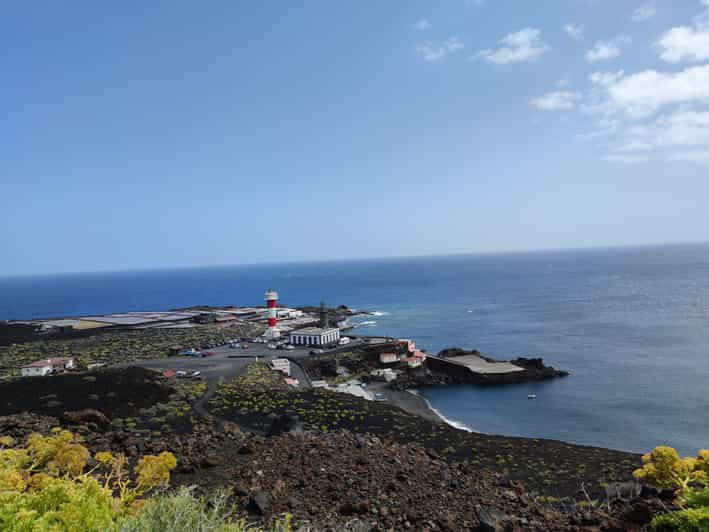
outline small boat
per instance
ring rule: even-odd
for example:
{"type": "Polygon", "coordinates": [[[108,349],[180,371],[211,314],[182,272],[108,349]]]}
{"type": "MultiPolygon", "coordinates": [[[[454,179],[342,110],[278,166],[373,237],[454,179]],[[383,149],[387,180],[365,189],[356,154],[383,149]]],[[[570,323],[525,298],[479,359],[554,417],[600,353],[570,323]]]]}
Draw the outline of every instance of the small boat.
{"type": "Polygon", "coordinates": [[[530,399],[535,399],[537,398],[536,394],[528,394],[527,398],[530,399]]]}

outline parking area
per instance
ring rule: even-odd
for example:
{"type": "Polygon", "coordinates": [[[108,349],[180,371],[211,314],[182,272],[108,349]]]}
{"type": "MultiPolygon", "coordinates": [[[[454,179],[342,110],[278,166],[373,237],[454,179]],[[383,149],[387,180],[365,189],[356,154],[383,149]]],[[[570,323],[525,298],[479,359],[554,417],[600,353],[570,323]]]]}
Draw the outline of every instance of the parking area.
{"type": "MultiPolygon", "coordinates": [[[[201,377],[211,383],[215,383],[220,379],[230,380],[238,376],[245,370],[247,365],[253,362],[267,362],[276,358],[289,358],[297,361],[311,356],[312,347],[296,346],[291,350],[269,349],[266,343],[252,343],[248,342],[246,350],[240,347],[232,348],[227,345],[204,350],[213,354],[209,356],[187,356],[181,355],[164,358],[134,362],[129,365],[154,369],[192,372],[199,371],[201,377]]],[[[310,381],[299,366],[291,364],[291,376],[299,380],[299,386],[310,387],[310,381]]],[[[359,344],[361,340],[357,340],[347,345],[324,351],[326,354],[345,350],[359,344]]]]}

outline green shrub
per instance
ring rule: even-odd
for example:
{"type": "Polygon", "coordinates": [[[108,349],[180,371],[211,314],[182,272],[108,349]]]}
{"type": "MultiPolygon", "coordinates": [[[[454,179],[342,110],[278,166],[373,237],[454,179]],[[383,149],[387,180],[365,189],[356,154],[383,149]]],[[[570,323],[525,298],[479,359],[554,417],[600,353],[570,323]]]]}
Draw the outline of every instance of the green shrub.
{"type": "Polygon", "coordinates": [[[676,490],[676,503],[681,509],[656,516],[651,522],[652,530],[659,532],[702,532],[709,531],[709,450],[700,450],[696,458],[680,458],[674,448],[661,446],[643,456],[643,467],[634,472],[634,476],[640,480],[660,488],[676,490]]]}
{"type": "Polygon", "coordinates": [[[127,518],[119,528],[120,532],[160,532],[168,530],[174,532],[240,532],[245,529],[244,521],[229,522],[230,513],[226,503],[226,497],[222,494],[217,495],[208,501],[195,495],[192,489],[183,487],[173,494],[154,497],[148,500],[135,517],[127,518]]]}
{"type": "Polygon", "coordinates": [[[690,508],[668,513],[662,514],[654,518],[652,522],[652,530],[656,532],[704,532],[709,530],[709,507],[701,508],[690,508]]]}
{"type": "MultiPolygon", "coordinates": [[[[166,487],[177,460],[168,452],[141,457],[133,469],[132,481],[129,476],[126,457],[105,451],[98,452],[92,457],[97,466],[85,472],[91,454],[69,431],[56,429],[51,436],[32,434],[23,445],[18,445],[8,436],[0,436],[0,529],[4,532],[193,532],[256,532],[263,529],[250,527],[241,519],[235,519],[233,510],[226,505],[226,496],[221,493],[209,500],[195,496],[192,488],[183,488],[172,494],[159,493],[149,498],[144,497],[154,489],[166,487]]],[[[286,515],[284,519],[275,521],[272,532],[289,532],[290,516],[286,515]]]]}
{"type": "Polygon", "coordinates": [[[126,457],[119,455],[115,456],[109,452],[97,452],[94,457],[98,465],[88,473],[84,471],[91,456],[70,431],[56,429],[51,436],[31,434],[24,445],[16,446],[11,437],[0,437],[0,530],[9,532],[50,531],[56,532],[109,531],[115,528],[114,524],[141,505],[141,497],[154,488],[167,485],[171,470],[177,465],[172,453],[165,452],[157,456],[143,456],[134,469],[136,481],[132,483],[128,477],[126,457]]]}

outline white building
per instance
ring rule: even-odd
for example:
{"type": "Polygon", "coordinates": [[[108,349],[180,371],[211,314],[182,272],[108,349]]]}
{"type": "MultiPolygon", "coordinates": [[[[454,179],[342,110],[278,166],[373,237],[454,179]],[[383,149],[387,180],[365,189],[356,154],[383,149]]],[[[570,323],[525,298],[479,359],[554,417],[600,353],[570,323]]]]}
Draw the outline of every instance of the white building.
{"type": "Polygon", "coordinates": [[[337,328],[327,328],[327,329],[312,327],[292,331],[289,333],[290,339],[290,343],[294,345],[318,346],[322,346],[339,343],[340,338],[340,330],[337,328]]]}
{"type": "Polygon", "coordinates": [[[279,371],[283,373],[288,376],[290,376],[290,361],[286,359],[274,359],[269,362],[270,369],[275,371],[279,371]]]}
{"type": "Polygon", "coordinates": [[[380,363],[384,364],[388,364],[395,363],[399,361],[399,355],[398,355],[394,353],[380,353],[380,363]]]}
{"type": "Polygon", "coordinates": [[[65,371],[65,370],[74,368],[74,362],[73,358],[51,358],[37,361],[21,367],[21,374],[23,377],[30,376],[45,376],[52,373],[65,371]]]}
{"type": "Polygon", "coordinates": [[[386,368],[382,369],[375,369],[369,374],[374,377],[378,377],[383,379],[387,382],[390,382],[396,379],[397,375],[391,368],[386,368]]]}
{"type": "Polygon", "coordinates": [[[295,319],[303,317],[303,311],[290,308],[277,308],[277,317],[280,319],[295,319]]]}

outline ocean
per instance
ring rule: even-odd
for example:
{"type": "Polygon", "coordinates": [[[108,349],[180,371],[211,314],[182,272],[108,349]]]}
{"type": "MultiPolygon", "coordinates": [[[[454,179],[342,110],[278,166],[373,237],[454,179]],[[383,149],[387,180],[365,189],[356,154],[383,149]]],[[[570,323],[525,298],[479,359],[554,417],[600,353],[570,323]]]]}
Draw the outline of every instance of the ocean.
{"type": "Polygon", "coordinates": [[[686,455],[709,446],[709,245],[677,245],[654,247],[283,264],[0,278],[0,320],[85,315],[133,310],[160,310],[200,304],[221,305],[261,305],[264,291],[271,287],[279,291],[280,303],[287,305],[341,304],[374,311],[376,315],[357,318],[359,332],[413,338],[418,346],[434,353],[445,347],[475,348],[493,357],[540,356],[550,365],[572,372],[569,378],[489,389],[465,386],[420,390],[435,409],[454,423],[485,433],[556,439],[641,453],[659,444],[672,445],[686,455]],[[534,392],[536,400],[526,398],[534,392]]]}

